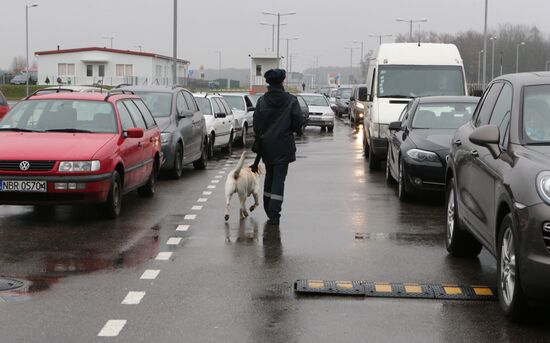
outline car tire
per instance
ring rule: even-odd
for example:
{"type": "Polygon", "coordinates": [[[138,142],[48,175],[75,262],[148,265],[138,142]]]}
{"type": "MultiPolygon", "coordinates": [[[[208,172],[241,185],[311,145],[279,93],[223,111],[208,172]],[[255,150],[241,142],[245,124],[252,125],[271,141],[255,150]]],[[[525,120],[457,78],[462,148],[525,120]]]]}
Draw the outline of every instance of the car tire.
{"type": "Polygon", "coordinates": [[[327,128],[329,133],[332,133],[334,130],[334,126],[328,126],[327,128]]]}
{"type": "Polygon", "coordinates": [[[368,149],[368,166],[371,171],[379,170],[380,166],[380,161],[376,156],[371,146],[369,144],[368,149]]]}
{"type": "Polygon", "coordinates": [[[499,279],[497,288],[499,301],[501,307],[506,317],[513,321],[517,321],[525,317],[528,309],[528,302],[527,297],[523,291],[521,283],[519,263],[520,259],[517,253],[519,244],[516,225],[511,214],[507,214],[503,219],[499,230],[497,250],[497,274],[499,279]]]}
{"type": "Polygon", "coordinates": [[[369,152],[370,150],[367,137],[366,138],[366,133],[364,130],[363,135],[363,153],[365,158],[368,159],[369,157],[369,152]]]}
{"type": "Polygon", "coordinates": [[[212,160],[214,155],[215,133],[211,133],[208,140],[208,160],[212,160]]]}
{"type": "Polygon", "coordinates": [[[114,170],[112,177],[111,185],[108,196],[106,202],[101,205],[101,212],[106,218],[113,219],[117,218],[120,214],[122,202],[122,185],[121,178],[118,172],[114,170]]]}
{"type": "Polygon", "coordinates": [[[183,146],[179,143],[178,143],[176,148],[176,152],[174,158],[174,166],[170,171],[170,175],[172,179],[177,179],[181,178],[183,171],[183,146]]]}
{"type": "Polygon", "coordinates": [[[228,143],[227,144],[224,148],[224,152],[228,153],[230,155],[232,154],[233,140],[234,140],[233,135],[233,131],[231,131],[228,143]]]}
{"type": "Polygon", "coordinates": [[[245,124],[242,131],[242,139],[241,143],[243,148],[246,148],[247,146],[247,140],[248,130],[248,126],[245,124]]]}
{"type": "Polygon", "coordinates": [[[398,185],[398,197],[400,201],[405,202],[409,200],[410,199],[411,191],[410,193],[411,188],[409,183],[408,180],[404,166],[404,163],[402,158],[400,158],[399,162],[398,185]]]}
{"type": "Polygon", "coordinates": [[[463,228],[459,221],[456,188],[453,177],[448,182],[446,194],[446,227],[445,231],[446,235],[446,250],[452,255],[456,257],[476,258],[482,250],[482,245],[476,240],[474,236],[463,228]]]}
{"type": "Polygon", "coordinates": [[[207,153],[208,149],[208,143],[206,137],[204,140],[203,146],[201,150],[201,157],[197,160],[193,162],[193,165],[196,170],[202,170],[206,169],[208,161],[207,153]]]}
{"type": "Polygon", "coordinates": [[[158,166],[156,160],[153,164],[153,167],[149,177],[146,184],[141,187],[138,188],[138,194],[143,197],[149,197],[149,198],[154,196],[156,189],[156,184],[158,172],[158,166]]]}
{"type": "Polygon", "coordinates": [[[386,183],[389,185],[395,184],[396,182],[396,181],[392,175],[390,167],[391,168],[389,156],[386,162],[385,175],[386,183]]]}

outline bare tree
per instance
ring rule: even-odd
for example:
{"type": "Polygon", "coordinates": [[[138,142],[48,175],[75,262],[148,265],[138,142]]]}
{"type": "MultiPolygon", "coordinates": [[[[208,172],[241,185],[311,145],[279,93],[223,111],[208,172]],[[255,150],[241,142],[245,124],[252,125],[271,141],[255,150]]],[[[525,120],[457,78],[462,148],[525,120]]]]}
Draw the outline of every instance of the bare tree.
{"type": "Polygon", "coordinates": [[[13,58],[10,68],[10,72],[14,73],[15,74],[19,73],[25,70],[26,68],[26,61],[25,57],[19,56],[17,56],[13,58]]]}

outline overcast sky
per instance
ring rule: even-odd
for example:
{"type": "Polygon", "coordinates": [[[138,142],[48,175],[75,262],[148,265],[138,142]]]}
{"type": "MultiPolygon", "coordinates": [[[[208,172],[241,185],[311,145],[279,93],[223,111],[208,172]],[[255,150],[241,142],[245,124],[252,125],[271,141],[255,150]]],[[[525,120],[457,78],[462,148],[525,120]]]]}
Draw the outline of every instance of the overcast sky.
{"type": "MultiPolygon", "coordinates": [[[[483,30],[484,0],[340,0],[336,1],[314,0],[179,0],[179,57],[191,60],[193,70],[203,65],[207,68],[217,68],[218,56],[214,51],[222,50],[222,67],[248,67],[248,53],[263,52],[271,48],[271,27],[259,26],[260,22],[271,22],[276,18],[260,14],[264,10],[285,12],[296,11],[296,15],[283,18],[289,24],[282,28],[281,37],[300,37],[299,41],[291,42],[291,52],[296,54],[293,70],[301,70],[310,66],[317,54],[321,66],[336,65],[349,66],[349,52],[343,48],[352,45],[354,40],[365,40],[365,52],[376,47],[378,40],[367,36],[371,33],[408,33],[408,24],[395,22],[394,18],[427,18],[429,23],[421,24],[421,29],[452,33],[470,29],[483,30]]],[[[114,36],[114,48],[139,50],[135,45],[142,45],[144,51],[172,55],[172,0],[35,0],[39,7],[30,9],[30,51],[50,50],[59,45],[63,48],[110,45],[102,36],[114,36]]],[[[544,33],[550,33],[550,0],[490,0],[489,26],[495,27],[500,23],[536,24],[544,33]]],[[[0,68],[8,68],[14,56],[25,54],[25,0],[0,0],[0,68]]],[[[281,47],[281,54],[286,56],[286,42],[281,47]]],[[[359,60],[359,52],[355,52],[355,60],[359,60]]]]}

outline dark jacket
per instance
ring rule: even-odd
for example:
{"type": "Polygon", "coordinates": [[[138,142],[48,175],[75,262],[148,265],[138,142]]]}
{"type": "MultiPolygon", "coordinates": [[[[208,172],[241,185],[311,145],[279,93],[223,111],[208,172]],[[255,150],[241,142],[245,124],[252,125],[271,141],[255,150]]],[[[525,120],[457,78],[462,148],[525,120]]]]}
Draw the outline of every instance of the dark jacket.
{"type": "Polygon", "coordinates": [[[296,97],[284,91],[283,86],[270,86],[267,93],[260,98],[257,103],[253,118],[254,130],[256,136],[260,141],[261,156],[265,164],[281,164],[293,162],[296,158],[296,147],[293,133],[300,133],[302,127],[305,123],[299,103],[296,97]]]}

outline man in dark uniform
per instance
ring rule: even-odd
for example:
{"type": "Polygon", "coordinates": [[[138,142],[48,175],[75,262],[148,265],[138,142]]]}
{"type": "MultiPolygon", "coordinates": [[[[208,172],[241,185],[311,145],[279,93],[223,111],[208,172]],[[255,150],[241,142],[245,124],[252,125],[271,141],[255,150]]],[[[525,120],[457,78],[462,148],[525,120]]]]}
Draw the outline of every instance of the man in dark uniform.
{"type": "Polygon", "coordinates": [[[267,224],[272,225],[278,225],[283,202],[284,186],[289,164],[296,160],[296,147],[293,133],[300,133],[302,127],[305,123],[298,100],[295,96],[285,92],[283,85],[286,75],[286,71],[279,69],[273,69],[266,72],[264,76],[268,85],[268,92],[259,99],[253,117],[254,131],[259,144],[259,153],[266,167],[266,174],[264,188],[264,208],[269,218],[267,224]]]}

